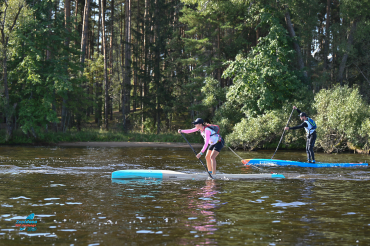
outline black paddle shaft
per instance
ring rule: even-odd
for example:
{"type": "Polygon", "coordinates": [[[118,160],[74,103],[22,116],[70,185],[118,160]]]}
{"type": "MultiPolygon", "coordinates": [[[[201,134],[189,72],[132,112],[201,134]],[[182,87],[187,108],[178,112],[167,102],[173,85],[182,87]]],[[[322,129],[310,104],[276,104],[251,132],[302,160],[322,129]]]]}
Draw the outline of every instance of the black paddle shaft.
{"type": "MultiPolygon", "coordinates": [[[[183,133],[180,132],[183,137],[189,145],[192,150],[193,151],[195,155],[197,155],[196,151],[194,149],[186,138],[183,134],[183,133]]],[[[207,168],[201,159],[199,159],[206,171],[210,177],[211,178],[213,179],[212,175],[209,173],[207,168]]]]}
{"type": "MultiPolygon", "coordinates": [[[[285,127],[284,130],[279,142],[279,143],[275,151],[275,152],[271,158],[272,160],[274,156],[275,155],[282,140],[285,132],[285,127]]],[[[289,123],[291,118],[294,111],[294,107],[287,122],[286,127],[287,127],[289,123]]]]}

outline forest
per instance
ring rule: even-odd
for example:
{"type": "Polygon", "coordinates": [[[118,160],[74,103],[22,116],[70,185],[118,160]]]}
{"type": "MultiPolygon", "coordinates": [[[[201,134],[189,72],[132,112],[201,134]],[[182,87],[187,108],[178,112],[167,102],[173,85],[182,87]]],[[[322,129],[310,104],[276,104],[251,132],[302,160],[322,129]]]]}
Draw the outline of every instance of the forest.
{"type": "MultiPolygon", "coordinates": [[[[294,105],[304,111],[318,123],[317,147],[329,153],[351,149],[358,152],[370,152],[370,1],[364,0],[133,0],[0,0],[0,36],[1,71],[0,95],[1,143],[12,143],[17,132],[32,140],[42,139],[45,134],[66,134],[94,129],[124,133],[160,134],[177,132],[177,128],[190,128],[193,119],[200,117],[211,123],[219,125],[227,143],[232,146],[247,149],[268,148],[279,139],[294,105]]],[[[292,148],[304,145],[304,133],[299,131],[291,131],[286,136],[283,147],[292,148]]],[[[299,123],[298,113],[294,112],[290,125],[299,123]]]]}

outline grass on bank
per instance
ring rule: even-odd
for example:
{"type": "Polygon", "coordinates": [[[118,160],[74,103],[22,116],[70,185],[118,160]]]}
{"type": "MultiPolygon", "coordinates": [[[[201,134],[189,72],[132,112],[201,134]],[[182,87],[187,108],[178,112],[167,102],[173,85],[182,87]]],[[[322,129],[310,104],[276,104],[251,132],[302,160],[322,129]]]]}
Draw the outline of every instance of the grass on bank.
{"type": "MultiPolygon", "coordinates": [[[[6,134],[5,130],[0,130],[0,144],[43,144],[48,143],[71,142],[186,142],[182,136],[176,132],[172,133],[159,133],[161,134],[133,132],[125,133],[121,131],[113,130],[107,131],[95,129],[90,130],[81,130],[83,131],[70,130],[65,133],[61,132],[51,132],[39,134],[36,138],[32,136],[24,134],[21,130],[14,131],[12,139],[6,143],[5,133],[6,134]]],[[[198,134],[187,134],[185,136],[190,143],[203,143],[202,137],[198,134]]]]}

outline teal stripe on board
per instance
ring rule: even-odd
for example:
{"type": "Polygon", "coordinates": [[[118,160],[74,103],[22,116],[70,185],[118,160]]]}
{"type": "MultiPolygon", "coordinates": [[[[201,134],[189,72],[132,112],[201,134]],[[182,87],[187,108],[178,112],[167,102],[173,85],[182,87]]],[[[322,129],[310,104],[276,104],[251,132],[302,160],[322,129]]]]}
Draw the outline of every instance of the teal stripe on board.
{"type": "Polygon", "coordinates": [[[112,179],[118,179],[123,178],[127,179],[144,178],[151,178],[162,179],[163,175],[162,171],[158,170],[120,170],[112,173],[112,179]]]}
{"type": "Polygon", "coordinates": [[[271,177],[274,178],[285,178],[285,176],[281,174],[272,174],[271,177]]]}

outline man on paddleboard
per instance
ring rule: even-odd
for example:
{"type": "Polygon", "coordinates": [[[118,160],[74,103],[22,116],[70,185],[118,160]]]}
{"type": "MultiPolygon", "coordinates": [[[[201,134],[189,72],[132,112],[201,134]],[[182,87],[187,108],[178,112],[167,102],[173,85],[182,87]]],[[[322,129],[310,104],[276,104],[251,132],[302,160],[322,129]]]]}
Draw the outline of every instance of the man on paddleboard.
{"type": "Polygon", "coordinates": [[[187,134],[199,131],[204,139],[204,145],[201,151],[196,156],[199,160],[204,153],[209,145],[210,145],[207,151],[206,156],[207,168],[210,173],[216,174],[216,158],[224,145],[224,140],[219,133],[219,127],[216,125],[212,125],[204,123],[203,119],[198,118],[191,124],[194,124],[194,128],[190,129],[183,130],[179,129],[177,133],[183,133],[187,134]]]}
{"type": "Polygon", "coordinates": [[[291,127],[285,127],[285,130],[293,130],[298,129],[305,128],[306,132],[307,139],[306,144],[307,160],[308,158],[307,162],[311,163],[315,163],[315,160],[313,148],[314,147],[317,136],[316,131],[316,124],[312,119],[308,117],[306,113],[302,112],[295,106],[293,106],[293,109],[296,109],[299,114],[300,119],[304,122],[303,123],[297,126],[291,127]]]}

